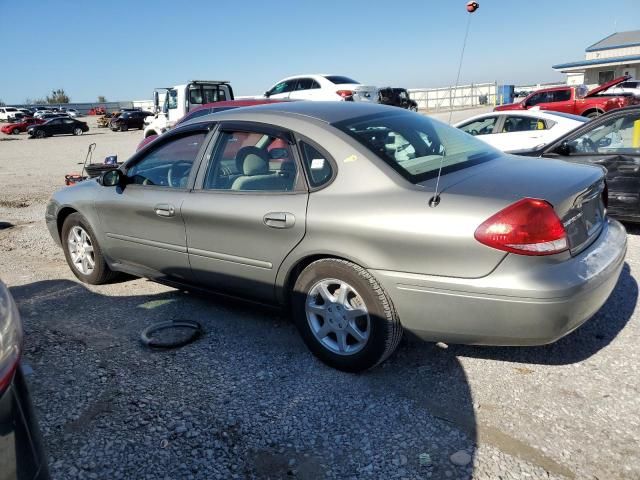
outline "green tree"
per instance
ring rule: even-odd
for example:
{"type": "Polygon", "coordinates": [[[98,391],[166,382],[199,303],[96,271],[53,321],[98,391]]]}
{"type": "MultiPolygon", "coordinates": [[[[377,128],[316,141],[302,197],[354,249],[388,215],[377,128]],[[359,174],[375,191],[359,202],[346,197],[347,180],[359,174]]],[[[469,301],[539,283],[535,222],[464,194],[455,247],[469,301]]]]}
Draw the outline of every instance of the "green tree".
{"type": "Polygon", "coordinates": [[[59,89],[55,90],[52,90],[52,95],[46,97],[47,104],[62,104],[70,102],[70,97],[65,93],[64,89],[59,89]]]}
{"type": "Polygon", "coordinates": [[[100,95],[99,97],[98,95],[98,100],[96,100],[100,103],[106,103],[107,101],[106,97],[102,95],[100,95]]]}

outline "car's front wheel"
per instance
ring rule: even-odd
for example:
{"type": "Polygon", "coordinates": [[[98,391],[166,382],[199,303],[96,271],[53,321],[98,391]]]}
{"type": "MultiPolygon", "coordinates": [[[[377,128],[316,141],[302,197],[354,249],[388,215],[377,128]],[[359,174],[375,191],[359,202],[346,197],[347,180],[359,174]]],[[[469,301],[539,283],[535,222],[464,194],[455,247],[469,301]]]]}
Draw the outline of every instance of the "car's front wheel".
{"type": "Polygon", "coordinates": [[[20,129],[18,128],[14,128],[12,131],[13,134],[16,135],[20,134],[20,129]]]}
{"type": "Polygon", "coordinates": [[[126,132],[128,130],[128,126],[124,123],[120,125],[120,131],[122,132],[126,132]]]}
{"type": "Polygon", "coordinates": [[[330,366],[343,371],[358,372],[371,368],[382,362],[394,352],[402,337],[402,328],[390,298],[372,275],[365,269],[348,261],[336,259],[322,259],[310,264],[298,277],[293,290],[292,304],[294,319],[303,339],[314,355],[330,366]]]}
{"type": "Polygon", "coordinates": [[[107,283],[114,279],[118,274],[110,269],[104,259],[94,233],[82,215],[78,213],[73,213],[66,218],[62,227],[61,238],[64,251],[67,262],[73,272],[82,282],[96,285],[107,283]]]}
{"type": "Polygon", "coordinates": [[[41,139],[46,137],[46,133],[42,130],[38,130],[37,132],[36,130],[36,138],[40,138],[41,139]]]}

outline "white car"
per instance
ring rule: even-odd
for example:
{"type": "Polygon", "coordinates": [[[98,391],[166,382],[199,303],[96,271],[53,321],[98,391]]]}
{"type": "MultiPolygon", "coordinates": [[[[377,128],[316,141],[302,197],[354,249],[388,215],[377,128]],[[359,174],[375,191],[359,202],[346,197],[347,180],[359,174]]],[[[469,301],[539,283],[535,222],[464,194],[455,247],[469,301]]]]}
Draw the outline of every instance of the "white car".
{"type": "Polygon", "coordinates": [[[616,85],[608,90],[607,90],[606,94],[618,94],[631,93],[636,97],[640,97],[640,80],[629,80],[616,85]]]}
{"type": "Polygon", "coordinates": [[[17,108],[11,107],[0,107],[0,121],[12,121],[19,118],[22,118],[23,114],[17,108]]]}
{"type": "Polygon", "coordinates": [[[483,114],[472,117],[458,123],[454,126],[482,140],[501,151],[508,152],[533,149],[551,143],[568,132],[582,125],[590,119],[584,117],[560,112],[530,109],[525,111],[502,111],[483,114]]]}
{"type": "Polygon", "coordinates": [[[64,113],[68,114],[71,118],[75,118],[81,116],[80,112],[76,109],[72,108],[67,108],[62,110],[62,113],[64,113]]]}
{"type": "Polygon", "coordinates": [[[272,99],[288,99],[322,101],[353,101],[378,102],[378,88],[374,86],[365,86],[348,77],[337,75],[314,74],[310,75],[302,75],[285,78],[277,83],[265,93],[264,97],[272,99]]]}

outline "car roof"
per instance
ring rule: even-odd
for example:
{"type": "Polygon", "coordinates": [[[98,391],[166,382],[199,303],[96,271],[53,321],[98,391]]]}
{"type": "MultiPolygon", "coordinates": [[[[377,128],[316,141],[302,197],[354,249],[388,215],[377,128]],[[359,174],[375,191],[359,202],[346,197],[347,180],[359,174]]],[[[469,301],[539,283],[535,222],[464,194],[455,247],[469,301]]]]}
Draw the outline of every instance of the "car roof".
{"type": "Polygon", "coordinates": [[[200,122],[209,120],[214,121],[221,119],[248,117],[255,113],[270,115],[274,117],[296,115],[310,118],[331,124],[346,120],[370,115],[383,114],[406,114],[407,112],[399,108],[375,103],[362,102],[314,101],[298,101],[294,102],[285,102],[245,107],[206,115],[189,121],[184,124],[200,122]]]}

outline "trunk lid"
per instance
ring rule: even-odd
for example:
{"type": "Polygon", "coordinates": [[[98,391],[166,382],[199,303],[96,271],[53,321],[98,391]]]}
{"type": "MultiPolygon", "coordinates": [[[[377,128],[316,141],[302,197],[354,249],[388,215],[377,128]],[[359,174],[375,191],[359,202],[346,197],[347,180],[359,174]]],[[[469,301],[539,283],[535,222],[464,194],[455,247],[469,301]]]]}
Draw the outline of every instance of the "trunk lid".
{"type": "Polygon", "coordinates": [[[615,79],[609,82],[603,84],[589,91],[585,97],[590,97],[602,92],[631,78],[631,76],[623,76],[615,79]]]}
{"type": "MultiPolygon", "coordinates": [[[[604,223],[605,209],[603,198],[605,171],[599,167],[571,164],[564,161],[511,156],[507,156],[483,164],[446,175],[441,178],[441,203],[445,204],[448,195],[459,195],[469,197],[471,202],[489,204],[491,213],[487,217],[525,197],[547,200],[553,207],[564,226],[567,233],[571,254],[574,255],[586,248],[599,234],[604,223]]],[[[427,190],[434,190],[435,178],[421,184],[427,190]]]]}

